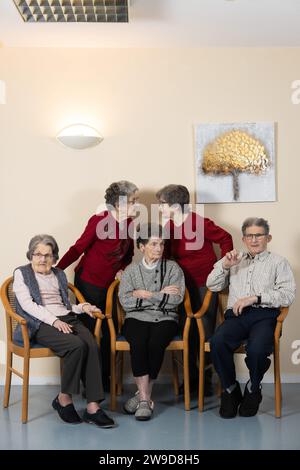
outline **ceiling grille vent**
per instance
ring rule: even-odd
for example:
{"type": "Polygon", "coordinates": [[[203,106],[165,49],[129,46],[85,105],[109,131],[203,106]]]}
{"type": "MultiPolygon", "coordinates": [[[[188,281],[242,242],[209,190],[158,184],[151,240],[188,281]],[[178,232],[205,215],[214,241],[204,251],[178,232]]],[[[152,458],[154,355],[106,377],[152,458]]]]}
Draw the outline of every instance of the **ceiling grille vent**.
{"type": "Polygon", "coordinates": [[[25,22],[101,22],[128,22],[128,0],[13,0],[22,17],[25,22]]]}

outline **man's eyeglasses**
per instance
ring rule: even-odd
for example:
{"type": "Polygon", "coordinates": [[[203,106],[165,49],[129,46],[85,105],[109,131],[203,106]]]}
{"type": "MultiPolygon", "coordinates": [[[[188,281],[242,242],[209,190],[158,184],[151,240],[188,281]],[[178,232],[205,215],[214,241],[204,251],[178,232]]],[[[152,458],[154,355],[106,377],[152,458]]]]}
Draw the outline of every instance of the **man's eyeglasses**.
{"type": "Polygon", "coordinates": [[[263,237],[267,235],[266,233],[260,234],[262,233],[259,233],[255,234],[247,234],[243,236],[248,240],[252,240],[254,238],[255,240],[259,240],[263,237]]]}
{"type": "Polygon", "coordinates": [[[53,255],[51,254],[45,254],[37,253],[33,253],[33,255],[31,256],[37,257],[35,258],[40,259],[45,258],[45,260],[49,260],[53,259],[53,255]]]}

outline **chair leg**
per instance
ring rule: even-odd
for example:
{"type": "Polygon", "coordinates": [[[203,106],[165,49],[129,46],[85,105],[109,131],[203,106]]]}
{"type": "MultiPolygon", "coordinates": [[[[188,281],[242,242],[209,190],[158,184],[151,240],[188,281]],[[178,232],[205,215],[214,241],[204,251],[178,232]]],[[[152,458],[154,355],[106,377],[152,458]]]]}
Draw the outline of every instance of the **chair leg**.
{"type": "Polygon", "coordinates": [[[30,360],[29,356],[25,356],[24,359],[23,372],[23,376],[22,397],[22,422],[23,424],[27,423],[28,417],[28,398],[29,378],[29,372],[30,360]]]}
{"type": "Polygon", "coordinates": [[[13,356],[11,352],[7,351],[6,371],[5,387],[3,407],[6,408],[9,406],[10,392],[11,388],[11,384],[12,370],[11,372],[13,356]]]}
{"type": "Polygon", "coordinates": [[[204,406],[204,374],[205,366],[204,361],[205,363],[204,356],[204,344],[202,348],[202,346],[200,346],[199,359],[199,381],[198,402],[198,406],[199,412],[203,412],[204,406]]]}
{"type": "Polygon", "coordinates": [[[180,395],[179,394],[179,383],[178,370],[178,366],[177,362],[176,353],[175,351],[172,351],[172,363],[173,379],[174,391],[176,396],[180,395]]]}
{"type": "Polygon", "coordinates": [[[121,351],[117,354],[121,357],[120,358],[118,370],[117,390],[117,396],[123,395],[122,394],[123,382],[123,378],[124,360],[124,355],[123,351],[121,351]]]}
{"type": "Polygon", "coordinates": [[[274,352],[273,357],[274,355],[274,374],[275,396],[275,414],[276,418],[281,418],[282,400],[281,380],[280,373],[279,351],[279,346],[275,344],[274,352]]]}
{"type": "Polygon", "coordinates": [[[189,371],[189,367],[188,352],[188,348],[183,349],[183,364],[184,384],[184,394],[185,410],[188,411],[190,410],[190,392],[189,371]]]}
{"type": "Polygon", "coordinates": [[[114,411],[116,410],[116,351],[111,351],[111,370],[110,389],[111,400],[110,407],[113,412],[114,411]]]}

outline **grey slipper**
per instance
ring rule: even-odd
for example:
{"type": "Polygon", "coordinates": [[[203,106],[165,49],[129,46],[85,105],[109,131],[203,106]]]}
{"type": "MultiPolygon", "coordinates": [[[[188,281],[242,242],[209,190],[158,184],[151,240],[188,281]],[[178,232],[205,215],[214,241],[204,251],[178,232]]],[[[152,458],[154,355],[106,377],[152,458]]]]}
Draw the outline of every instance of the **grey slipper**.
{"type": "Polygon", "coordinates": [[[135,417],[137,420],[144,421],[148,420],[151,418],[153,411],[152,407],[151,406],[151,402],[143,400],[139,402],[138,407],[135,413],[135,417]]]}
{"type": "Polygon", "coordinates": [[[134,396],[127,400],[125,403],[123,407],[124,411],[128,414],[135,414],[139,404],[139,392],[137,391],[134,396]]]}

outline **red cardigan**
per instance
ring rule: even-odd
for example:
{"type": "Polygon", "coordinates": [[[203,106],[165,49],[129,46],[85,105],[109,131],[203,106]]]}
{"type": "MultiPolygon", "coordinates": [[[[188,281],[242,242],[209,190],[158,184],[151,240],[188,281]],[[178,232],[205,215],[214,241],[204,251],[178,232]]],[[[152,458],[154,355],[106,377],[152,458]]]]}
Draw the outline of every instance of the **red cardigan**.
{"type": "Polygon", "coordinates": [[[165,226],[167,235],[170,230],[170,240],[166,243],[165,256],[174,259],[180,265],[184,272],[187,285],[191,283],[195,284],[199,287],[206,285],[206,281],[209,274],[212,270],[217,258],[213,247],[213,243],[219,244],[222,258],[229,250],[230,252],[233,248],[232,238],[230,234],[220,227],[214,224],[214,222],[207,218],[204,218],[192,211],[184,222],[185,230],[182,226],[177,227],[171,219],[165,226]],[[187,244],[191,244],[195,241],[196,237],[190,238],[188,234],[192,232],[196,233],[197,226],[197,233],[201,241],[203,240],[203,244],[201,248],[195,247],[189,250],[187,244]],[[177,240],[175,237],[177,234],[177,240]]]}
{"type": "Polygon", "coordinates": [[[75,273],[80,270],[80,278],[84,281],[88,282],[98,287],[107,288],[114,279],[116,274],[120,269],[124,269],[127,265],[131,263],[134,251],[134,245],[133,241],[128,235],[128,227],[132,219],[127,219],[122,228],[109,211],[105,211],[100,214],[94,215],[90,218],[82,235],[76,242],[66,253],[62,258],[57,265],[58,268],[65,269],[83,254],[78,264],[75,269],[75,273]],[[105,238],[99,238],[101,228],[108,227],[107,222],[116,232],[111,234],[113,238],[109,238],[109,233],[105,233],[105,238]]]}

